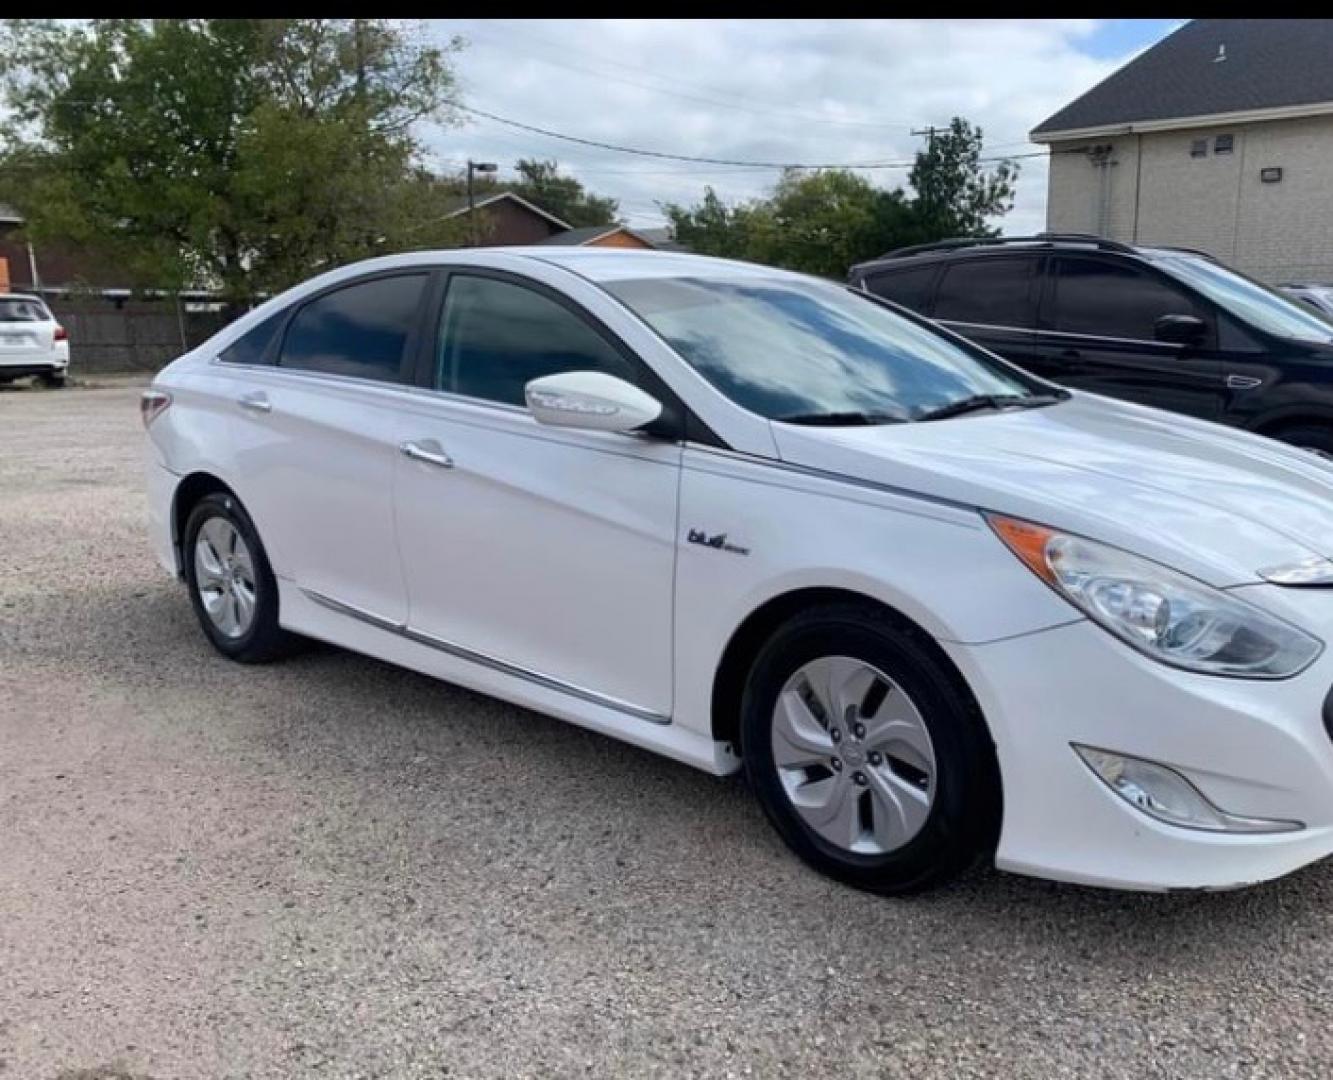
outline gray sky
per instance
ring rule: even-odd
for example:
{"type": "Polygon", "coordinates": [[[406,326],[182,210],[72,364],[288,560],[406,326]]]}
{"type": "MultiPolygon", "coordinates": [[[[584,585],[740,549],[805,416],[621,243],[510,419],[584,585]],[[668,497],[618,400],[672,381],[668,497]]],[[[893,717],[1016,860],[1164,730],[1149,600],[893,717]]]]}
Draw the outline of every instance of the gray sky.
{"type": "MultiPolygon", "coordinates": [[[[909,161],[923,141],[909,132],[960,115],[983,127],[987,145],[1000,154],[1038,151],[1025,137],[1042,120],[1179,24],[1173,20],[704,21],[690,20],[435,20],[427,31],[444,39],[457,33],[469,43],[456,62],[465,105],[527,124],[583,138],[650,150],[744,161],[835,163],[909,161]]],[[[663,224],[658,201],[694,202],[710,184],[728,201],[762,194],[777,176],[776,170],[671,162],[581,146],[467,116],[463,126],[423,132],[435,164],[457,170],[467,158],[500,163],[505,176],[519,157],[553,158],[591,189],[620,199],[622,218],[640,227],[663,224]]],[[[1015,209],[1002,221],[1006,233],[1031,232],[1044,227],[1046,162],[1036,158],[1023,161],[1015,209]]],[[[885,187],[903,184],[906,168],[866,172],[885,187]]]]}

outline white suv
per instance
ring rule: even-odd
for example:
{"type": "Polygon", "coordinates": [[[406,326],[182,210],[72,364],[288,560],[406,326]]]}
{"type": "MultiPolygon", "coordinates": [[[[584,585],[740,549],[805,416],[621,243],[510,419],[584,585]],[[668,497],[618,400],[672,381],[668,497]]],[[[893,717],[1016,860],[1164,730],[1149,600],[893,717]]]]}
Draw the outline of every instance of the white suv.
{"type": "Polygon", "coordinates": [[[153,542],[162,565],[184,578],[201,627],[218,651],[243,663],[275,658],[300,633],[505,698],[721,775],[742,768],[782,838],[814,867],[858,886],[889,893],[926,887],[984,855],[1006,869],[1088,883],[1150,889],[1235,886],[1279,875],[1333,852],[1333,509],[1333,465],[1306,451],[1195,419],[1054,387],[921,317],[833,283],[747,264],[670,253],[538,248],[404,254],[338,269],[271,300],[165,369],[143,397],[153,542]]]}
{"type": "Polygon", "coordinates": [[[20,294],[0,294],[0,385],[25,376],[36,376],[49,386],[64,386],[69,362],[69,344],[67,331],[57,321],[43,300],[35,296],[20,294]]]}

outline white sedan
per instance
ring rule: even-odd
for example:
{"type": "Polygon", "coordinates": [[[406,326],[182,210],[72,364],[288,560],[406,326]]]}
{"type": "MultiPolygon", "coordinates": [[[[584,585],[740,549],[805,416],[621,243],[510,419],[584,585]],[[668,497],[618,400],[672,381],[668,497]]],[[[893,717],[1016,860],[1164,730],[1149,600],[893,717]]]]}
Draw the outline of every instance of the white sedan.
{"type": "Polygon", "coordinates": [[[1333,852],[1333,561],[1333,466],[1313,454],[1198,420],[1054,388],[913,314],[832,283],[757,266],[677,254],[546,248],[411,253],[339,268],[269,301],[166,368],[143,397],[153,541],[161,564],[184,579],[204,633],[223,654],[245,663],[273,659],[303,634],[558,716],[720,775],[743,769],[776,830],[801,859],[847,883],[888,894],[930,887],[982,857],[1019,873],[1132,889],[1231,887],[1281,875],[1333,852]]]}

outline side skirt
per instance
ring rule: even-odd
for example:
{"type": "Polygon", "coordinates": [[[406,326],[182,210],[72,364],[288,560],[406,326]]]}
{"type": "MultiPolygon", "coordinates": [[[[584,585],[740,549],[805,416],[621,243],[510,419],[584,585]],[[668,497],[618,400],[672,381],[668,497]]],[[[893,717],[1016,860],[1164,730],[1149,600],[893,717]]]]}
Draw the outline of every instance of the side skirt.
{"type": "Polygon", "coordinates": [[[729,775],[737,770],[740,761],[710,735],[671,723],[669,718],[642,709],[629,713],[622,703],[555,680],[536,680],[524,669],[412,631],[393,621],[300,587],[289,580],[279,578],[281,623],[286,629],[540,712],[674,759],[714,775],[729,775]]]}

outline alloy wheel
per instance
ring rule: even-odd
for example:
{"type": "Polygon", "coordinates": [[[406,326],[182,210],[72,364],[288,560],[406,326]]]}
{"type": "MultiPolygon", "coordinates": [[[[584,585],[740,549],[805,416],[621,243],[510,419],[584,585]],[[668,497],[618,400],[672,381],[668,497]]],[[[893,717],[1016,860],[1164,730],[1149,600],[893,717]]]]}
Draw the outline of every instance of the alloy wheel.
{"type": "Polygon", "coordinates": [[[805,824],[827,843],[857,855],[883,855],[903,847],[915,837],[928,819],[935,796],[937,771],[934,747],[921,712],[897,683],[874,665],[847,656],[826,656],[803,664],[787,681],[777,698],[772,719],[772,755],[787,798],[805,824]]]}
{"type": "Polygon", "coordinates": [[[233,523],[221,516],[208,517],[199,528],[194,549],[194,566],[197,591],[204,610],[220,632],[230,638],[240,638],[246,634],[254,620],[257,604],[256,578],[252,556],[244,539],[233,523]]]}

